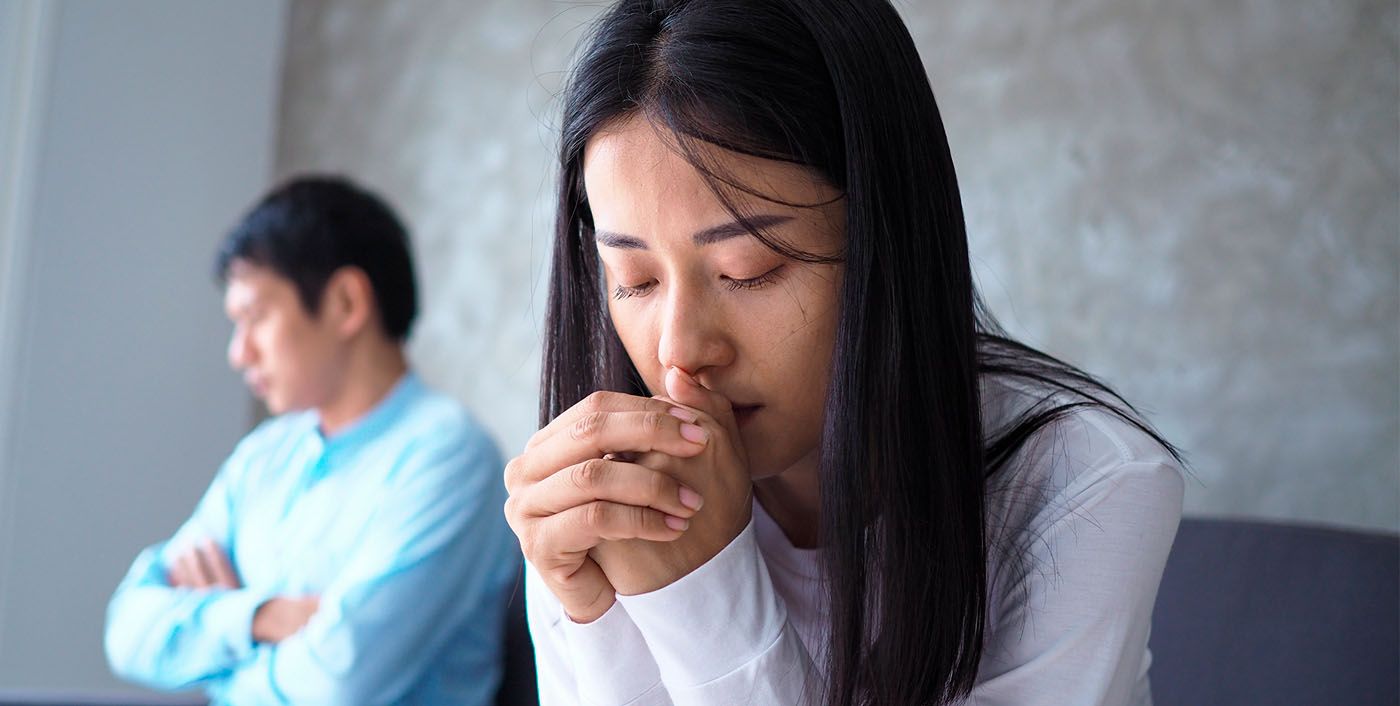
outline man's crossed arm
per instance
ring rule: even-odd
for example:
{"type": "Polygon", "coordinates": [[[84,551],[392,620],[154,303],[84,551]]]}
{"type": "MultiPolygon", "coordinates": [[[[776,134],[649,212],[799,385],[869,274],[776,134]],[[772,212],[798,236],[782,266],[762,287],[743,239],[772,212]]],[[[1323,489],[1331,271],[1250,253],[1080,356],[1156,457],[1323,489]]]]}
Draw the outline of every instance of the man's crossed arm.
{"type": "MultiPolygon", "coordinates": [[[[211,590],[235,590],[243,587],[225,551],[213,539],[205,538],[176,556],[166,574],[166,583],[172,587],[211,590]]],[[[251,639],[259,643],[278,643],[302,629],[319,608],[319,596],[296,597],[275,596],[262,603],[255,611],[251,626],[251,639]]]]}

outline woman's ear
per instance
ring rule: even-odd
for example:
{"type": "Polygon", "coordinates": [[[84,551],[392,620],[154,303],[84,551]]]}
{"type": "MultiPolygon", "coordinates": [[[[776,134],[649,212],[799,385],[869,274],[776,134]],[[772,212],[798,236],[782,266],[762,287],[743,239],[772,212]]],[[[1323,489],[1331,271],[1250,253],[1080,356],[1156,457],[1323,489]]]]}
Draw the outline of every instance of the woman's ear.
{"type": "Polygon", "coordinates": [[[322,301],[322,316],[327,318],[340,338],[347,340],[357,335],[374,320],[376,303],[372,286],[365,272],[358,267],[346,266],[335,271],[327,282],[322,301]]]}

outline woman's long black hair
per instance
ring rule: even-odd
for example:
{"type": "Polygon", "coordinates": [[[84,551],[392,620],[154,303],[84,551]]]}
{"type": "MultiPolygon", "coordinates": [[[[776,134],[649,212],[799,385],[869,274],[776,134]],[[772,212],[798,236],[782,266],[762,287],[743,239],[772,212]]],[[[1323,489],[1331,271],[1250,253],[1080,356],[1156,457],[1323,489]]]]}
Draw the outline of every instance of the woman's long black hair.
{"type": "Polygon", "coordinates": [[[888,0],[622,0],[599,19],[575,64],[563,106],[559,193],[542,377],[542,425],[598,389],[649,395],[610,323],[582,176],[585,145],[601,128],[639,114],[676,138],[676,147],[707,175],[723,200],[726,189],[746,189],[702,159],[696,141],[750,155],[804,165],[843,193],[846,211],[846,246],[838,256],[795,252],[756,229],[754,235],[786,255],[814,262],[838,258],[845,267],[820,456],[821,536],[829,615],[826,704],[946,704],[967,693],[974,683],[982,649],[988,590],[984,500],[988,482],[1038,430],[1081,405],[1103,406],[1166,444],[1114,393],[1084,373],[1007,338],[980,306],[971,273],[960,195],[942,120],[912,38],[888,0]],[[993,438],[983,436],[978,383],[984,373],[1009,376],[1040,384],[1049,393],[993,438]]]}

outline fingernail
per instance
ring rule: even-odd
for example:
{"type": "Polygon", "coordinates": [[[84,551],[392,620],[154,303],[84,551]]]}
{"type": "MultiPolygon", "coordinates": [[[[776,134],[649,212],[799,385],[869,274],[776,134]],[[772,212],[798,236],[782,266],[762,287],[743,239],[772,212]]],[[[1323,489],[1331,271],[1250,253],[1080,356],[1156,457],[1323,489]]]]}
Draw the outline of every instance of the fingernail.
{"type": "Polygon", "coordinates": [[[665,519],[666,525],[673,530],[680,531],[687,529],[689,522],[685,519],[669,515],[667,515],[665,519]]]}
{"type": "Polygon", "coordinates": [[[708,437],[708,432],[700,426],[693,424],[687,423],[681,425],[681,434],[685,439],[695,443],[705,443],[708,437]]]}
{"type": "Polygon", "coordinates": [[[695,491],[685,486],[681,486],[679,492],[679,497],[681,504],[692,510],[699,510],[703,504],[703,498],[695,491]]]}
{"type": "Polygon", "coordinates": [[[698,419],[698,415],[693,411],[678,407],[672,407],[668,413],[672,416],[677,418],[685,422],[694,422],[698,419]]]}

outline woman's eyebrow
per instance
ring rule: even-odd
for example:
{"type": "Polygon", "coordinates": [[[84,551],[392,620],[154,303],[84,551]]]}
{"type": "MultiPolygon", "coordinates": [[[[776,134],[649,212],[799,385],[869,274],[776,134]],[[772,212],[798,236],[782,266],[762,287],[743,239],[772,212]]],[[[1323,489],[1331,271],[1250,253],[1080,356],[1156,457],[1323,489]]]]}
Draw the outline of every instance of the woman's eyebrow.
{"type": "Polygon", "coordinates": [[[691,237],[696,246],[703,246],[740,236],[749,235],[755,230],[759,230],[784,223],[792,220],[792,216],[765,214],[745,218],[702,230],[691,237]]]}
{"type": "Polygon", "coordinates": [[[605,246],[622,249],[639,249],[644,250],[648,249],[646,245],[643,241],[636,237],[615,232],[603,230],[597,230],[595,233],[595,239],[597,243],[605,246]]]}
{"type": "MultiPolygon", "coordinates": [[[[754,216],[707,228],[694,234],[691,240],[699,247],[750,234],[754,230],[759,230],[791,221],[791,216],[767,214],[754,216]]],[[[599,230],[595,232],[595,241],[604,246],[622,249],[648,249],[646,243],[637,237],[611,231],[599,230]]]]}

